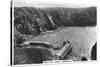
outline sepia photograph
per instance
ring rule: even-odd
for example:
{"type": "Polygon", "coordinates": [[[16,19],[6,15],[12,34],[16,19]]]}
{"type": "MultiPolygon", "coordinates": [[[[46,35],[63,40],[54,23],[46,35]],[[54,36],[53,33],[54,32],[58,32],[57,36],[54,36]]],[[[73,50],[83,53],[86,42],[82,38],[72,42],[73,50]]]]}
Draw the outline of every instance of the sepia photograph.
{"type": "Polygon", "coordinates": [[[15,65],[32,64],[44,64],[50,62],[51,62],[55,63],[56,61],[59,62],[72,62],[70,63],[77,62],[96,61],[97,59],[97,41],[96,37],[97,27],[97,8],[96,6],[80,5],[80,6],[72,4],[62,4],[54,2],[55,3],[48,3],[32,1],[32,2],[20,0],[12,0],[10,4],[11,4],[10,8],[11,32],[11,61],[11,65],[15,65]]]}

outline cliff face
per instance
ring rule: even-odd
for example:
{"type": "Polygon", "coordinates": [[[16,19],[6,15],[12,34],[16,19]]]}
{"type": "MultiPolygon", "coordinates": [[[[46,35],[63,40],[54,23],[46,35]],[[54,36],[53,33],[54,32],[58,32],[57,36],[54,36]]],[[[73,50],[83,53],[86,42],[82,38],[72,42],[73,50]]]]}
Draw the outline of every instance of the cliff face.
{"type": "Polygon", "coordinates": [[[95,26],[96,24],[96,7],[80,8],[74,9],[76,8],[57,8],[59,7],[55,8],[42,8],[26,7],[14,7],[14,26],[16,30],[14,31],[19,32],[18,35],[22,34],[25,35],[37,35],[44,31],[57,29],[58,27],[62,26],[66,27],[71,26],[95,26]]]}

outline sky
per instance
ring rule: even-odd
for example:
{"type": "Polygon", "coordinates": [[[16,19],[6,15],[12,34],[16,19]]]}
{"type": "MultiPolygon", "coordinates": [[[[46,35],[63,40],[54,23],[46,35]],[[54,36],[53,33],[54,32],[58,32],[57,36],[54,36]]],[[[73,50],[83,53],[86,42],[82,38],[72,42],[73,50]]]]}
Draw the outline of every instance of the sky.
{"type": "MultiPolygon", "coordinates": [[[[70,0],[68,1],[68,0],[13,0],[14,3],[14,7],[23,7],[23,6],[27,6],[27,7],[39,7],[39,8],[43,8],[43,7],[70,7],[70,8],[72,7],[72,8],[82,8],[83,7],[84,8],[84,7],[89,7],[92,6],[91,3],[90,4],[88,2],[84,2],[84,1],[82,2],[81,1],[78,1],[78,2],[75,0],[72,1],[72,0],[70,0]],[[86,3],[88,3],[87,5],[86,3]],[[74,2],[73,2],[74,1],[74,2]],[[84,2],[84,3],[83,2],[84,2]]],[[[94,5],[93,5],[94,6],[94,5]]]]}

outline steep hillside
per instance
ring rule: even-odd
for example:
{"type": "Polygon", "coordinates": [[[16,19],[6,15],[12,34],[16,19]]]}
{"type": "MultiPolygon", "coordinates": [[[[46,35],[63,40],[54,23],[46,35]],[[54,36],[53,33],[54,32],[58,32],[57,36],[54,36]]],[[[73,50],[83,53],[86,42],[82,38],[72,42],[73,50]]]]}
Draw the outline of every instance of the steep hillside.
{"type": "Polygon", "coordinates": [[[53,30],[59,28],[57,27],[65,26],[63,27],[74,26],[95,26],[96,24],[96,7],[80,8],[61,8],[57,7],[53,8],[42,8],[26,7],[14,7],[14,27],[16,30],[14,31],[19,33],[15,33],[16,36],[15,37],[15,43],[17,39],[16,38],[18,38],[18,36],[22,38],[22,41],[26,40],[25,39],[25,37],[27,37],[31,35],[38,35],[42,32],[49,30],[53,30]]]}

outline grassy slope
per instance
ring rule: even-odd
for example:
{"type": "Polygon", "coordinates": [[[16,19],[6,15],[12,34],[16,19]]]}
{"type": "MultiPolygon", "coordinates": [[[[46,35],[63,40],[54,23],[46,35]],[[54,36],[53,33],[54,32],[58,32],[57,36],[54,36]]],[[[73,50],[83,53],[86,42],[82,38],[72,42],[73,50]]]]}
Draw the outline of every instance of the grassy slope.
{"type": "Polygon", "coordinates": [[[33,48],[35,47],[25,48],[16,48],[18,47],[14,48],[14,64],[27,64],[38,63],[42,63],[43,61],[50,60],[53,58],[52,53],[48,50],[44,48],[35,48],[37,47],[33,48]]]}

